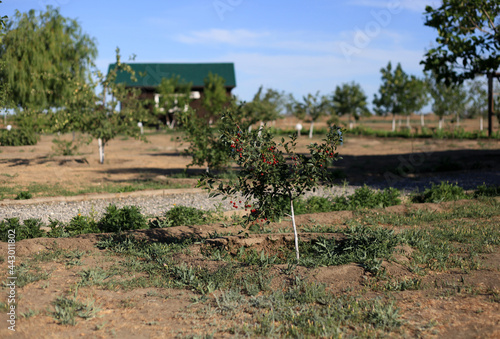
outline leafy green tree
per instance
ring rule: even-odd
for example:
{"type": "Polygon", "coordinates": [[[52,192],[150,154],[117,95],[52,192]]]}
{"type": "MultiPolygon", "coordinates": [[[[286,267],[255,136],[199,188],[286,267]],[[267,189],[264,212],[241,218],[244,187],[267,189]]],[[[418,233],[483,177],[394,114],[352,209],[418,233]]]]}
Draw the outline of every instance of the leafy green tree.
{"type": "Polygon", "coordinates": [[[405,91],[404,87],[406,85],[408,76],[403,70],[399,62],[393,72],[391,62],[389,62],[386,68],[381,68],[382,79],[382,83],[379,89],[379,97],[375,93],[373,103],[375,106],[374,110],[377,114],[384,116],[391,113],[393,117],[392,124],[392,130],[395,131],[396,127],[396,115],[403,113],[404,111],[403,95],[405,91]]]}
{"type": "Polygon", "coordinates": [[[320,96],[319,91],[314,95],[309,93],[307,96],[303,96],[303,101],[298,103],[296,107],[297,116],[303,119],[307,116],[311,122],[310,126],[309,135],[310,140],[313,136],[314,124],[320,117],[324,115],[328,112],[329,104],[328,100],[326,96],[320,96]]]}
{"type": "Polygon", "coordinates": [[[444,83],[439,81],[437,77],[433,75],[427,78],[427,81],[429,85],[429,91],[433,100],[432,109],[435,115],[439,116],[439,123],[438,128],[442,130],[442,126],[444,117],[452,114],[456,114],[458,120],[460,115],[465,111],[468,99],[468,98],[463,86],[459,84],[449,86],[444,83]]]}
{"type": "Polygon", "coordinates": [[[25,14],[17,11],[13,19],[8,21],[0,47],[0,59],[6,66],[0,75],[2,83],[8,83],[10,90],[10,95],[14,105],[24,110],[56,108],[62,107],[64,101],[71,93],[69,83],[73,81],[82,82],[88,82],[90,74],[89,68],[97,54],[97,50],[94,39],[83,33],[81,28],[76,20],[63,17],[58,10],[48,6],[45,12],[41,12],[37,15],[34,9],[25,14]]]}
{"type": "Polygon", "coordinates": [[[284,108],[284,103],[283,94],[270,88],[263,94],[263,86],[260,86],[252,101],[243,105],[243,109],[250,124],[250,130],[253,123],[260,122],[262,127],[267,122],[276,120],[279,117],[280,113],[284,108]]]}
{"type": "Polygon", "coordinates": [[[165,114],[166,118],[165,124],[171,128],[175,127],[176,119],[176,113],[182,110],[186,110],[191,102],[191,90],[192,84],[182,81],[179,76],[174,76],[168,79],[164,77],[157,89],[159,96],[158,109],[158,113],[165,114]]]}
{"type": "Polygon", "coordinates": [[[359,84],[354,82],[350,83],[345,83],[340,86],[337,86],[332,97],[332,103],[335,113],[340,116],[345,115],[349,115],[349,128],[351,129],[353,124],[352,119],[353,118],[357,121],[360,117],[369,115],[370,113],[367,107],[367,97],[359,84]]]}
{"type": "MultiPolygon", "coordinates": [[[[268,128],[263,128],[261,133],[242,128],[229,112],[220,119],[226,121],[221,127],[221,139],[227,146],[226,150],[231,157],[241,168],[237,179],[229,182],[220,182],[210,196],[223,195],[227,198],[237,195],[242,195],[245,200],[243,208],[250,209],[249,222],[273,220],[277,220],[284,215],[289,205],[295,237],[296,257],[299,261],[298,237],[293,208],[293,201],[308,191],[314,191],[317,185],[324,182],[331,182],[332,177],[326,168],[334,161],[339,159],[336,149],[342,140],[342,130],[333,125],[322,144],[315,143],[308,146],[309,155],[297,154],[296,149],[297,134],[292,136],[287,142],[283,137],[281,142],[276,142],[273,135],[268,128]],[[252,201],[256,201],[254,205],[250,205],[252,201]]],[[[208,185],[208,189],[214,189],[214,185],[217,181],[208,176],[200,180],[199,186],[208,185]]],[[[235,200],[232,207],[239,208],[238,204],[235,200]]]]}
{"type": "Polygon", "coordinates": [[[127,72],[131,74],[131,78],[135,80],[135,73],[128,64],[122,63],[118,47],[116,53],[116,63],[106,76],[96,71],[96,80],[90,83],[82,82],[73,79],[68,85],[68,90],[73,94],[63,100],[64,108],[57,111],[51,115],[52,131],[64,133],[70,131],[76,131],[85,133],[93,139],[97,139],[99,148],[99,161],[103,165],[105,156],[105,146],[119,134],[123,134],[142,139],[138,122],[147,122],[151,117],[148,109],[143,101],[139,99],[140,91],[136,89],[126,88],[124,84],[117,84],[116,80],[118,72],[127,72]],[[103,88],[103,93],[99,95],[95,94],[98,87],[103,88]]]}
{"type": "Polygon", "coordinates": [[[439,7],[427,6],[425,12],[425,25],[436,29],[438,34],[436,40],[437,46],[428,50],[422,63],[425,67],[425,71],[431,71],[436,74],[438,81],[444,80],[447,85],[455,83],[461,83],[465,80],[474,79],[475,75],[496,72],[500,66],[500,31],[498,27],[500,15],[500,7],[498,1],[482,0],[472,0],[468,1],[456,0],[444,0],[439,7]]]}
{"type": "Polygon", "coordinates": [[[224,86],[225,82],[225,79],[217,74],[214,74],[210,72],[204,80],[204,95],[202,101],[202,105],[207,111],[209,115],[209,120],[210,124],[221,116],[224,106],[228,104],[231,100],[230,96],[228,96],[226,90],[224,86]]]}

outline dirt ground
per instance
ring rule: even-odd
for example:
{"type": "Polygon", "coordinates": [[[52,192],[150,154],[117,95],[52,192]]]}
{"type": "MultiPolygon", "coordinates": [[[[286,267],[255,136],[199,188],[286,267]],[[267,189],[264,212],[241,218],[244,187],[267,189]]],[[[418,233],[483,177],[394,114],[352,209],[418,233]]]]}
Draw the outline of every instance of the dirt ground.
{"type": "MultiPolygon", "coordinates": [[[[105,164],[99,164],[97,141],[82,145],[77,156],[56,156],[53,149],[53,136],[43,136],[36,146],[0,147],[0,184],[9,187],[16,187],[18,191],[35,184],[73,191],[86,187],[93,186],[97,187],[112,184],[126,185],[132,181],[144,181],[153,180],[171,184],[195,186],[196,181],[183,173],[191,160],[182,154],[185,145],[177,141],[177,134],[167,134],[161,133],[147,136],[148,144],[131,138],[121,137],[111,141],[105,150],[105,164]]],[[[334,164],[339,174],[339,183],[346,179],[349,183],[361,183],[373,181],[386,181],[391,185],[391,179],[404,177],[429,176],[442,172],[465,173],[472,171],[487,171],[497,170],[500,162],[500,140],[448,140],[426,139],[390,139],[355,137],[346,137],[344,143],[338,150],[343,159],[334,164]]],[[[321,141],[321,135],[310,140],[306,135],[299,138],[298,151],[306,152],[306,146],[311,142],[321,141]]],[[[188,173],[196,174],[204,169],[192,166],[188,173]]],[[[71,135],[64,135],[62,139],[71,140],[71,135]]]]}
{"type": "MultiPolygon", "coordinates": [[[[197,293],[182,289],[137,288],[129,290],[108,290],[91,287],[83,287],[75,291],[82,270],[92,267],[111,267],[122,259],[96,247],[100,235],[91,234],[68,239],[31,239],[16,243],[16,265],[30,261],[36,254],[61,250],[85,252],[78,265],[69,265],[70,259],[66,258],[41,263],[39,269],[50,273],[50,278],[29,284],[17,290],[18,313],[36,312],[31,317],[17,317],[16,332],[8,331],[6,323],[6,312],[2,311],[0,337],[27,338],[69,338],[82,337],[105,338],[111,337],[130,338],[199,337],[230,325],[227,319],[216,313],[211,313],[209,318],[203,315],[205,304],[194,302],[200,297],[197,293]],[[99,307],[98,315],[91,319],[78,321],[75,326],[58,324],[50,313],[53,309],[52,303],[57,296],[77,294],[80,300],[94,300],[99,307]]],[[[156,134],[148,136],[149,143],[123,138],[111,141],[106,150],[106,164],[98,164],[97,143],[81,146],[80,155],[69,157],[53,156],[51,136],[43,136],[36,146],[0,147],[0,184],[26,188],[31,184],[58,185],[70,190],[87,185],[104,185],[108,183],[125,183],[136,180],[153,180],[192,184],[197,180],[186,178],[171,178],[175,174],[182,173],[191,159],[180,155],[184,146],[176,141],[176,134],[156,134]]],[[[476,293],[456,293],[445,295],[436,289],[423,289],[398,293],[395,301],[406,324],[400,335],[408,337],[451,338],[500,338],[500,303],[485,291],[496,291],[497,300],[500,287],[500,250],[496,249],[493,253],[481,255],[482,269],[473,271],[465,275],[457,272],[431,272],[422,280],[425,285],[460,285],[474,286],[476,293]]],[[[350,183],[361,183],[369,179],[384,180],[386,173],[401,174],[395,170],[407,159],[419,159],[403,170],[405,176],[431,176],[440,168],[453,173],[466,173],[470,171],[496,171],[500,162],[500,141],[491,140],[426,140],[355,138],[348,138],[338,151],[344,159],[339,162],[337,168],[350,183]]],[[[366,283],[371,277],[357,264],[309,269],[300,266],[297,272],[325,285],[336,294],[366,291],[366,283]]],[[[228,236],[212,241],[211,245],[235,251],[242,246],[271,251],[273,246],[290,244],[293,238],[292,234],[277,232],[280,227],[289,227],[289,220],[281,224],[271,224],[272,234],[252,235],[246,238],[239,236],[228,236]]],[[[137,231],[133,234],[152,241],[195,234],[200,236],[231,231],[237,234],[238,228],[230,229],[220,224],[137,231]]],[[[298,216],[298,224],[343,225],[354,216],[351,211],[298,216]]],[[[400,255],[392,261],[384,262],[384,266],[393,277],[413,277],[405,263],[410,255],[403,248],[400,255]]],[[[191,256],[180,257],[189,265],[218,266],[201,256],[199,243],[190,247],[191,256]]],[[[447,208],[446,204],[425,204],[417,207],[439,211],[447,208]]],[[[276,265],[273,269],[278,285],[284,278],[283,267],[276,265]]],[[[403,205],[387,208],[386,213],[403,213],[410,207],[403,205]]],[[[306,137],[301,137],[299,144],[301,151],[311,141],[306,137]]],[[[0,243],[1,256],[5,257],[8,250],[6,243],[0,243]]],[[[3,276],[7,275],[7,261],[0,264],[3,276]]],[[[0,301],[5,302],[8,290],[5,286],[0,301]]],[[[367,292],[367,297],[375,297],[377,293],[367,292]]],[[[232,337],[228,333],[215,336],[232,337]]],[[[491,221],[500,225],[498,218],[491,221]]],[[[303,237],[314,237],[313,233],[303,237]]],[[[194,168],[194,172],[203,170],[194,168]]]]}

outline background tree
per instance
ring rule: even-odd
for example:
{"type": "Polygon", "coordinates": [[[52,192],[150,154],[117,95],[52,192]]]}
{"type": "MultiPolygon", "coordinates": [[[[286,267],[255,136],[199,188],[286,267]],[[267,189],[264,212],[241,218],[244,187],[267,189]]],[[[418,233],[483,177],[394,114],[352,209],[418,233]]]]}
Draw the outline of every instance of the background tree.
{"type": "Polygon", "coordinates": [[[223,78],[217,74],[212,74],[211,71],[204,80],[205,89],[204,90],[204,97],[202,103],[203,107],[208,111],[209,115],[209,120],[210,124],[216,119],[220,117],[223,109],[226,104],[230,102],[231,98],[227,94],[226,90],[224,86],[225,82],[224,78],[223,78]]]}
{"type": "Polygon", "coordinates": [[[329,103],[326,96],[320,96],[319,91],[314,95],[310,94],[310,93],[303,97],[303,101],[298,103],[296,107],[296,114],[299,118],[303,119],[307,116],[311,122],[310,126],[309,135],[310,140],[313,136],[314,124],[320,117],[324,115],[328,112],[328,107],[329,103]]]}
{"type": "Polygon", "coordinates": [[[436,29],[438,33],[436,40],[437,46],[429,50],[425,55],[425,59],[421,62],[425,67],[425,71],[431,71],[436,74],[438,81],[444,80],[449,85],[453,83],[462,83],[467,79],[474,79],[475,75],[496,72],[500,66],[500,31],[498,27],[500,12],[499,1],[479,0],[464,1],[460,0],[444,0],[438,8],[427,6],[425,12],[425,25],[436,29]]]}
{"type": "Polygon", "coordinates": [[[486,115],[488,111],[487,102],[487,95],[488,97],[487,88],[487,84],[483,81],[478,79],[471,81],[468,85],[467,91],[469,100],[468,99],[469,104],[467,107],[467,117],[472,118],[479,117],[479,127],[480,131],[483,131],[483,120],[486,115]]]}
{"type": "Polygon", "coordinates": [[[399,63],[393,71],[391,62],[389,62],[386,68],[381,68],[382,79],[382,83],[379,89],[379,97],[375,93],[373,103],[375,106],[374,110],[377,114],[384,116],[388,114],[393,114],[392,127],[392,131],[395,131],[396,127],[396,115],[400,114],[404,111],[403,102],[404,88],[408,77],[399,63]]]}
{"type": "Polygon", "coordinates": [[[467,95],[462,85],[457,84],[448,86],[444,82],[440,82],[436,76],[431,76],[426,79],[429,85],[429,91],[433,100],[432,109],[435,115],[439,116],[439,123],[438,128],[442,129],[443,120],[446,115],[456,114],[458,118],[462,112],[465,111],[467,99],[467,95]]]}
{"type": "Polygon", "coordinates": [[[352,129],[353,125],[353,118],[357,121],[360,117],[369,115],[370,113],[367,107],[367,97],[359,84],[353,82],[351,83],[345,83],[340,86],[337,86],[332,97],[332,103],[335,113],[340,116],[345,115],[349,115],[349,128],[352,129]]]}
{"type": "Polygon", "coordinates": [[[251,130],[252,125],[258,121],[262,127],[267,122],[276,120],[284,109],[285,105],[284,99],[284,95],[276,90],[269,88],[263,95],[263,86],[260,86],[252,101],[244,104],[243,109],[250,125],[249,128],[251,130]]]}
{"type": "Polygon", "coordinates": [[[45,12],[41,12],[37,15],[34,9],[25,14],[17,11],[13,19],[8,21],[0,47],[0,59],[6,66],[0,75],[1,81],[9,84],[10,94],[14,105],[24,110],[55,108],[61,107],[66,97],[71,94],[68,84],[72,81],[83,82],[89,82],[90,69],[97,54],[97,50],[94,39],[83,33],[77,21],[63,17],[58,10],[48,6],[45,12]]]}
{"type": "Polygon", "coordinates": [[[163,77],[157,89],[159,95],[158,110],[158,114],[165,114],[165,124],[170,128],[174,128],[176,121],[176,114],[181,110],[186,110],[191,102],[191,90],[192,84],[181,80],[179,76],[174,76],[168,79],[163,77]]]}
{"type": "MultiPolygon", "coordinates": [[[[406,126],[411,129],[410,122],[410,117],[412,113],[417,113],[421,111],[425,105],[429,104],[429,94],[427,84],[424,80],[418,78],[412,75],[406,79],[403,95],[402,94],[403,113],[407,118],[406,126]]],[[[424,117],[422,113],[421,114],[421,126],[424,126],[424,117]]]]}

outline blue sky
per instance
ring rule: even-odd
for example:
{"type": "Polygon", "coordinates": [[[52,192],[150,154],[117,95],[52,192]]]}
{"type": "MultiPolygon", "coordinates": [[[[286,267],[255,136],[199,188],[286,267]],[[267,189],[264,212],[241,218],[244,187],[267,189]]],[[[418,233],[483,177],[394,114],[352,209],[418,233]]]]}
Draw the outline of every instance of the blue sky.
{"type": "Polygon", "coordinates": [[[123,61],[135,53],[137,62],[233,62],[235,66],[237,86],[233,93],[243,100],[251,100],[260,85],[293,94],[297,100],[308,93],[331,94],[338,84],[354,81],[362,85],[370,103],[380,84],[380,69],[390,61],[395,65],[399,62],[407,73],[421,76],[423,68],[419,63],[436,38],[436,32],[424,25],[424,10],[426,5],[438,6],[440,2],[435,0],[301,0],[267,0],[164,0],[160,1],[74,0],[4,0],[0,7],[0,14],[11,16],[17,11],[44,10],[47,5],[58,7],[63,16],[77,19],[84,32],[96,39],[99,53],[96,62],[99,69],[104,72],[115,57],[115,48],[120,47],[123,61]]]}

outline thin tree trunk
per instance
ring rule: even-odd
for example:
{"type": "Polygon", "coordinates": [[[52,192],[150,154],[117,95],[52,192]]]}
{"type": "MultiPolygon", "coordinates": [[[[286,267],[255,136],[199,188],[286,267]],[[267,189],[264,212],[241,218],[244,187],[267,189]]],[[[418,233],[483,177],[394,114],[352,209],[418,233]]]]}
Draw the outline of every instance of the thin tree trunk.
{"type": "Polygon", "coordinates": [[[252,125],[249,125],[248,130],[249,134],[252,130],[252,125]]]}
{"type": "Polygon", "coordinates": [[[393,114],[392,125],[392,131],[394,132],[396,129],[396,118],[395,114],[393,114]]]}
{"type": "Polygon", "coordinates": [[[104,144],[101,138],[98,138],[99,156],[100,165],[104,163],[104,144]]]}
{"type": "Polygon", "coordinates": [[[313,136],[314,122],[315,121],[312,121],[310,126],[309,137],[311,140],[313,136]]]}
{"type": "Polygon", "coordinates": [[[442,129],[443,118],[441,117],[440,116],[439,121],[438,128],[441,129],[442,129]]]}
{"type": "Polygon", "coordinates": [[[461,115],[457,114],[457,128],[461,127],[460,126],[460,116],[461,115]]]}
{"type": "Polygon", "coordinates": [[[410,123],[410,115],[407,116],[406,126],[410,129],[411,128],[410,123]]]}
{"type": "Polygon", "coordinates": [[[424,127],[425,126],[424,119],[424,115],[425,114],[421,113],[421,126],[424,127]]]}
{"type": "Polygon", "coordinates": [[[294,233],[295,242],[296,256],[297,261],[299,261],[300,257],[299,252],[298,235],[295,221],[293,204],[293,200],[290,196],[291,210],[291,214],[292,222],[294,233]]]}
{"type": "Polygon", "coordinates": [[[261,132],[263,128],[264,124],[261,120],[258,133],[259,138],[261,136],[261,132]]]}
{"type": "Polygon", "coordinates": [[[480,116],[480,131],[483,131],[483,118],[484,117],[480,116]]]}

